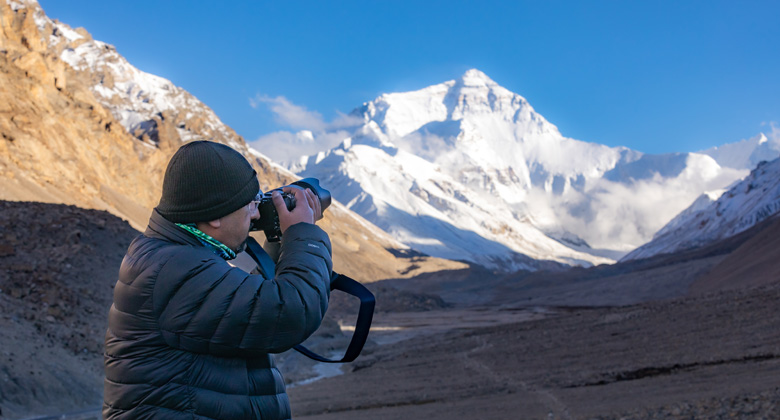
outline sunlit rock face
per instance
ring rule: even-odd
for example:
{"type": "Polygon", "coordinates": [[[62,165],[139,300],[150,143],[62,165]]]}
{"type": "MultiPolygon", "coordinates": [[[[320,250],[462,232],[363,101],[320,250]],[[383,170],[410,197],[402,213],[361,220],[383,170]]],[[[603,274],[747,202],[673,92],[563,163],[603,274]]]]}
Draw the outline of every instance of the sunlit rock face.
{"type": "MultiPolygon", "coordinates": [[[[285,185],[297,177],[247,145],[242,137],[221,122],[214,112],[186,91],[167,80],[138,70],[126,61],[113,46],[96,40],[83,28],[73,29],[64,23],[50,20],[35,1],[0,1],[0,87],[0,199],[72,204],[80,207],[106,210],[127,220],[137,229],[144,230],[150,212],[159,199],[163,173],[170,156],[185,142],[202,138],[228,144],[243,154],[256,167],[262,190],[285,185]]],[[[334,203],[321,223],[333,236],[335,269],[368,281],[392,277],[407,277],[420,272],[460,267],[464,264],[424,257],[416,261],[395,256],[392,250],[408,248],[338,203],[334,203]]]]}

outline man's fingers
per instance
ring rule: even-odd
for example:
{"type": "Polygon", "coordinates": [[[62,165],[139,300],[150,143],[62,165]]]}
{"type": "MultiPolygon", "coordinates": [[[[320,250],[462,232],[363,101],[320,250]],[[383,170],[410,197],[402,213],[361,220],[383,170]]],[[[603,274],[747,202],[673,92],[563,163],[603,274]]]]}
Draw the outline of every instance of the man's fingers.
{"type": "Polygon", "coordinates": [[[285,193],[291,194],[295,197],[296,201],[296,202],[301,201],[305,201],[305,190],[302,188],[298,186],[293,185],[289,185],[282,188],[285,193]]]}
{"type": "Polygon", "coordinates": [[[272,193],[272,198],[276,206],[279,217],[280,227],[283,234],[288,227],[301,222],[313,224],[315,222],[314,211],[311,206],[305,191],[299,187],[295,186],[287,186],[282,189],[285,193],[294,195],[295,201],[295,207],[292,211],[288,211],[283,198],[277,190],[272,193]]]}
{"type": "Polygon", "coordinates": [[[312,209],[314,213],[316,218],[319,213],[321,213],[318,206],[319,202],[315,193],[309,189],[305,189],[298,186],[291,185],[283,188],[285,192],[290,193],[294,195],[296,200],[296,209],[299,203],[304,203],[308,204],[308,208],[312,209]]]}
{"type": "Polygon", "coordinates": [[[312,201],[314,201],[314,220],[318,220],[322,219],[322,202],[320,202],[320,199],[312,190],[311,195],[312,201]]]}
{"type": "Polygon", "coordinates": [[[321,220],[322,216],[321,204],[319,199],[316,194],[312,191],[307,189],[307,197],[309,200],[310,205],[314,211],[314,216],[315,220],[321,220]]]}
{"type": "Polygon", "coordinates": [[[278,213],[287,212],[288,212],[285,202],[280,192],[276,190],[272,191],[272,200],[276,208],[278,213]]]}

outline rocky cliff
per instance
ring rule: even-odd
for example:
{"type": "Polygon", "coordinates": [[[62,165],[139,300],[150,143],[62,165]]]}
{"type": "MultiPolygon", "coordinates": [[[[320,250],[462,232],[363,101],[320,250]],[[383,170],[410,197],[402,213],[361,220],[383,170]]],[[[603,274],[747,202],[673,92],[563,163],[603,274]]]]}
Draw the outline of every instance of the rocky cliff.
{"type": "MultiPolygon", "coordinates": [[[[258,171],[261,188],[267,189],[289,183],[296,177],[247,146],[243,139],[223,123],[209,108],[183,89],[164,79],[142,72],[131,65],[110,45],[94,40],[84,28],[74,30],[63,23],[49,20],[35,0],[20,2],[0,1],[0,180],[0,199],[61,203],[108,211],[126,220],[137,229],[144,229],[149,214],[159,197],[163,172],[168,159],[184,142],[196,139],[209,139],[227,144],[243,153],[258,171]]],[[[427,258],[398,258],[392,250],[406,248],[358,216],[335,203],[321,225],[333,234],[335,269],[368,280],[401,276],[453,266],[458,264],[427,258]]]]}
{"type": "Polygon", "coordinates": [[[57,53],[49,48],[46,37],[53,30],[49,22],[41,30],[36,21],[36,14],[41,13],[40,8],[12,6],[3,1],[0,5],[0,144],[0,174],[3,180],[0,190],[0,198],[72,204],[88,208],[105,209],[130,221],[139,229],[160,191],[160,179],[167,156],[162,150],[147,147],[132,139],[108,110],[101,105],[81,81],[81,75],[60,59],[57,53]]]}

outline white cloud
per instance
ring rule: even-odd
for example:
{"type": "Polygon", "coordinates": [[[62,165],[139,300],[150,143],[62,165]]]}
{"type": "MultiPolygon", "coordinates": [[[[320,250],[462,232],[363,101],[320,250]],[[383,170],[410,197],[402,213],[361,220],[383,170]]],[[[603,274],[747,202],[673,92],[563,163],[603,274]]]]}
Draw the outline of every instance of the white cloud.
{"type": "Polygon", "coordinates": [[[762,125],[769,125],[770,131],[764,133],[769,140],[776,144],[780,144],[780,128],[775,120],[767,123],[763,123],[762,125]]]}
{"type": "Polygon", "coordinates": [[[366,122],[362,117],[350,114],[344,114],[340,112],[337,112],[337,116],[329,125],[329,129],[336,129],[354,127],[358,126],[366,122]]]}
{"type": "Polygon", "coordinates": [[[272,111],[277,122],[298,131],[279,131],[264,135],[248,143],[252,147],[279,163],[288,167],[290,163],[297,162],[301,157],[313,155],[334,148],[350,135],[349,128],[356,127],[364,122],[362,118],[352,115],[340,113],[330,122],[325,121],[320,113],[309,110],[302,106],[293,103],[283,96],[273,97],[258,94],[248,102],[254,109],[265,105],[272,111]]]}
{"type": "Polygon", "coordinates": [[[293,104],[286,98],[282,96],[273,97],[258,94],[254,98],[250,98],[250,104],[253,108],[257,108],[262,104],[267,105],[274,114],[277,122],[294,129],[303,129],[316,131],[320,131],[325,129],[327,125],[324,121],[322,115],[315,111],[309,111],[305,107],[293,104]]]}
{"type": "Polygon", "coordinates": [[[285,131],[279,131],[262,136],[254,141],[249,142],[250,146],[264,154],[276,162],[282,164],[288,163],[308,153],[314,143],[314,140],[310,131],[304,130],[296,133],[285,131]]]}
{"type": "Polygon", "coordinates": [[[607,248],[628,251],[651,240],[654,234],[699,197],[702,191],[712,191],[727,187],[736,179],[743,178],[749,171],[720,167],[709,156],[691,155],[688,159],[686,169],[673,178],[664,178],[657,174],[652,178],[629,182],[614,182],[603,178],[589,180],[583,193],[572,190],[562,196],[554,196],[541,191],[532,191],[527,200],[533,203],[542,210],[532,208],[533,215],[543,212],[545,207],[553,209],[554,219],[547,224],[563,226],[586,241],[595,248],[607,248]]]}
{"type": "Polygon", "coordinates": [[[316,134],[308,130],[303,130],[298,132],[280,131],[268,134],[248,143],[250,146],[269,157],[274,161],[284,166],[289,166],[290,163],[298,162],[301,157],[313,155],[319,152],[328,150],[336,146],[350,135],[347,131],[327,132],[321,132],[316,134]]]}

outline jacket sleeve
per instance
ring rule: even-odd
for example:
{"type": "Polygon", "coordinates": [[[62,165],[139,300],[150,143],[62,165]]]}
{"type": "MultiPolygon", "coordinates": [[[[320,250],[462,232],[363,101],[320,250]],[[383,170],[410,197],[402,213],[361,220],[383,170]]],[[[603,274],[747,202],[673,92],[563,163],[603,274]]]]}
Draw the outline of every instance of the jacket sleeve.
{"type": "Polygon", "coordinates": [[[302,223],[289,227],[283,237],[274,279],[265,279],[260,275],[250,275],[237,268],[233,268],[209,252],[199,253],[197,258],[183,253],[170,259],[159,272],[153,295],[153,304],[163,338],[168,345],[188,351],[225,356],[250,356],[256,353],[275,353],[285,351],[302,342],[318,328],[327,309],[332,265],[330,240],[325,232],[315,225],[302,223]]]}

